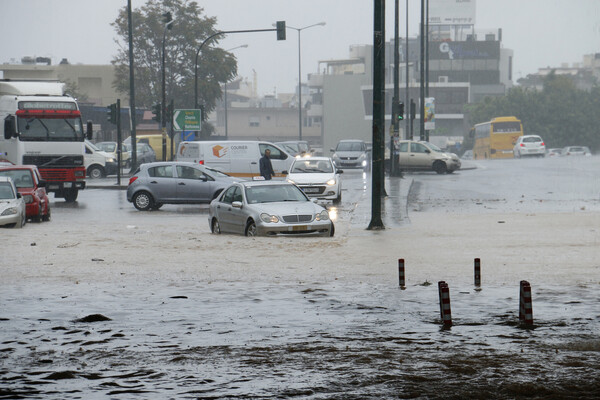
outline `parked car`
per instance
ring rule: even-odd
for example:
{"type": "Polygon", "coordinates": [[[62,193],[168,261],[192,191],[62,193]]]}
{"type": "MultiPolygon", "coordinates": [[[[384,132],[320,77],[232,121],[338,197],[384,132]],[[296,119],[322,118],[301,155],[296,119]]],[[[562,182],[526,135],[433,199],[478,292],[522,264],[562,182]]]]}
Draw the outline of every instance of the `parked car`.
{"type": "Polygon", "coordinates": [[[423,141],[400,140],[398,144],[399,166],[400,170],[409,170],[434,171],[439,174],[452,173],[461,168],[461,162],[457,155],[453,153],[448,153],[443,151],[438,147],[429,142],[423,141]]]}
{"type": "Polygon", "coordinates": [[[49,221],[51,217],[51,211],[49,198],[45,189],[46,185],[46,181],[41,178],[41,175],[37,167],[33,165],[14,165],[10,166],[0,166],[0,176],[10,177],[15,185],[19,193],[21,194],[26,205],[26,217],[36,222],[43,221],[49,221]]]}
{"type": "Polygon", "coordinates": [[[547,150],[547,155],[548,157],[552,157],[561,156],[562,154],[562,148],[552,148],[547,150]]]}
{"type": "Polygon", "coordinates": [[[342,183],[340,175],[344,171],[335,167],[330,157],[309,157],[307,158],[299,158],[294,161],[287,176],[286,180],[300,187],[308,197],[328,200],[332,200],[334,204],[340,204],[342,196],[342,183]]]}
{"type": "Polygon", "coordinates": [[[327,210],[309,199],[303,191],[292,183],[281,181],[266,181],[254,180],[234,183],[223,191],[223,193],[210,203],[208,223],[212,232],[218,234],[224,232],[242,234],[247,236],[270,235],[334,236],[334,225],[330,218],[327,210]]]}
{"type": "Polygon", "coordinates": [[[133,204],[139,211],[157,210],[164,204],[196,204],[209,203],[220,194],[223,189],[236,181],[232,177],[213,169],[200,165],[188,162],[155,162],[141,165],[130,179],[127,190],[127,200],[133,204]]]}
{"type": "Polygon", "coordinates": [[[365,170],[369,169],[370,163],[369,151],[365,142],[361,140],[340,140],[335,149],[329,149],[332,153],[332,159],[337,168],[361,168],[365,170]]]}
{"type": "Polygon", "coordinates": [[[0,226],[11,226],[19,228],[23,227],[26,223],[26,206],[21,194],[18,191],[12,179],[6,176],[0,176],[0,226]]]}
{"type": "Polygon", "coordinates": [[[591,156],[591,152],[589,148],[585,146],[567,146],[562,149],[562,156],[591,156]]]}
{"type": "Polygon", "coordinates": [[[540,136],[536,135],[523,135],[518,138],[513,148],[513,154],[515,158],[519,158],[527,156],[542,157],[546,156],[546,149],[545,144],[543,140],[540,136]]]}
{"type": "MultiPolygon", "coordinates": [[[[157,160],[156,155],[153,149],[149,144],[142,142],[138,142],[136,145],[136,156],[138,165],[146,163],[156,162],[157,160]]],[[[124,147],[127,151],[130,156],[131,161],[132,145],[125,143],[123,143],[124,147]]]]}
{"type": "Polygon", "coordinates": [[[296,140],[298,141],[290,141],[276,142],[273,144],[277,145],[285,150],[290,154],[295,157],[302,156],[310,156],[313,152],[309,145],[308,141],[296,140]]]}
{"type": "MultiPolygon", "coordinates": [[[[96,143],[96,147],[112,156],[116,160],[118,160],[118,143],[116,142],[104,141],[106,142],[102,142],[96,143]]],[[[130,153],[127,149],[123,144],[121,147],[121,167],[130,167],[130,153]]]]}
{"type": "Polygon", "coordinates": [[[461,157],[461,159],[466,160],[472,160],[473,158],[473,151],[471,150],[466,150],[461,157]]]}
{"type": "Polygon", "coordinates": [[[95,179],[101,178],[111,174],[115,174],[117,171],[117,159],[110,154],[103,151],[91,142],[86,139],[84,145],[85,146],[84,163],[88,177],[95,179]]]}

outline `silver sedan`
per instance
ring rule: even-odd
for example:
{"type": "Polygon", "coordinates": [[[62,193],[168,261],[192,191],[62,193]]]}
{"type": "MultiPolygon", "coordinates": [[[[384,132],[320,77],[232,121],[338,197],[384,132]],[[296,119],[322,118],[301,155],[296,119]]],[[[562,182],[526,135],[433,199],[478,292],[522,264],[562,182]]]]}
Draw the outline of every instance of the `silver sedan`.
{"type": "Polygon", "coordinates": [[[328,211],[308,198],[301,189],[291,183],[279,181],[245,181],[235,183],[225,189],[221,195],[211,202],[209,210],[209,225],[213,233],[220,233],[225,232],[242,234],[247,236],[270,235],[334,236],[334,225],[329,216],[328,211]]]}

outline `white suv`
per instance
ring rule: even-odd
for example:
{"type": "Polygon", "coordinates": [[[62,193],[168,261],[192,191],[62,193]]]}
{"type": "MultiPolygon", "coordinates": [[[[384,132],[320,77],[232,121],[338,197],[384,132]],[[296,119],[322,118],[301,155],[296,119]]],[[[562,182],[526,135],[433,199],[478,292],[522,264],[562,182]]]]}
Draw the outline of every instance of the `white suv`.
{"type": "Polygon", "coordinates": [[[530,156],[545,157],[546,151],[545,143],[540,136],[536,135],[525,135],[518,138],[516,143],[513,149],[513,153],[515,158],[520,158],[526,156],[530,156]]]}

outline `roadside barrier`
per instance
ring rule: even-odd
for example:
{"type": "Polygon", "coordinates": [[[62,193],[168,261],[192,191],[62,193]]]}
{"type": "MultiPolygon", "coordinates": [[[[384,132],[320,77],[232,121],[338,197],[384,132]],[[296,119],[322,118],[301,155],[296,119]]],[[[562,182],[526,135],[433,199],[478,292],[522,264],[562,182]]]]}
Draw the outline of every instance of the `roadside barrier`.
{"type": "Polygon", "coordinates": [[[524,280],[520,281],[520,297],[519,316],[519,320],[524,324],[529,326],[533,325],[533,318],[532,303],[531,288],[530,283],[524,280]]]}
{"type": "Polygon", "coordinates": [[[440,313],[441,317],[444,327],[448,327],[452,326],[452,321],[450,300],[449,287],[445,281],[439,281],[438,284],[439,297],[440,307],[440,313]]]}
{"type": "Polygon", "coordinates": [[[481,263],[480,258],[475,258],[474,261],[474,284],[477,288],[481,286],[481,263]]]}
{"type": "Polygon", "coordinates": [[[405,263],[404,259],[398,259],[398,263],[399,281],[399,285],[401,289],[405,289],[405,263]]]}

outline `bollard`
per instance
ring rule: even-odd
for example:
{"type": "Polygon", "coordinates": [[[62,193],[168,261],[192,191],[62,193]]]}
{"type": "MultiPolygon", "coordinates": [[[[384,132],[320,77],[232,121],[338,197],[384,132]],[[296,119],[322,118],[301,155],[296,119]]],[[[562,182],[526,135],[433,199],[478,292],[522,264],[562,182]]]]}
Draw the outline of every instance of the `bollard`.
{"type": "Polygon", "coordinates": [[[481,267],[480,258],[475,258],[474,261],[474,285],[477,287],[481,286],[481,267]]]}
{"type": "Polygon", "coordinates": [[[450,303],[449,287],[445,281],[439,281],[438,284],[439,295],[440,307],[440,312],[441,318],[443,322],[444,327],[448,327],[452,326],[451,306],[450,303]]]}
{"type": "Polygon", "coordinates": [[[533,325],[532,299],[531,292],[531,287],[529,282],[523,280],[520,283],[520,295],[519,316],[519,320],[524,324],[529,326],[533,325]]]}
{"type": "Polygon", "coordinates": [[[401,289],[405,289],[405,264],[404,259],[398,259],[398,263],[399,281],[399,285],[401,289]]]}

